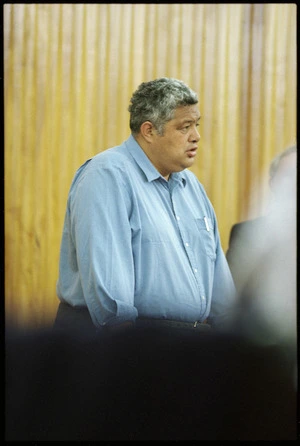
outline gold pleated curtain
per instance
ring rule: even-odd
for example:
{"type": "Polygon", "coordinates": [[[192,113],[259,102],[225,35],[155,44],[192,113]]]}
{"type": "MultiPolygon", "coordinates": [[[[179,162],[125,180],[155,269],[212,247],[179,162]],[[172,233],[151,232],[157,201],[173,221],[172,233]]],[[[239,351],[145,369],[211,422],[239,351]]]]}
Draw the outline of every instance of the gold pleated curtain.
{"type": "Polygon", "coordinates": [[[127,108],[132,93],[141,82],[163,76],[181,78],[198,93],[201,118],[200,127],[201,141],[196,163],[192,169],[204,186],[215,208],[224,252],[227,248],[230,228],[235,222],[262,213],[268,196],[266,174],[271,158],[287,146],[296,142],[296,3],[275,4],[4,4],[4,114],[5,136],[5,310],[7,322],[18,327],[41,327],[53,324],[58,302],[55,289],[58,272],[59,250],[68,190],[75,171],[85,160],[98,152],[120,143],[129,136],[129,115],[127,108]]]}

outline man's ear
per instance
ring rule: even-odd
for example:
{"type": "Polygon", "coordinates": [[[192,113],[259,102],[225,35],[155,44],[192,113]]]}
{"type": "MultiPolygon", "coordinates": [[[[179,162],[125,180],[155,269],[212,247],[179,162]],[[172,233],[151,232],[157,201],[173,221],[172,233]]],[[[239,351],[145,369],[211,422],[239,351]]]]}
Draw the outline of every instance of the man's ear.
{"type": "Polygon", "coordinates": [[[155,129],[153,125],[150,121],[147,121],[143,122],[140,128],[140,132],[143,138],[149,143],[151,142],[154,134],[155,133],[155,129]]]}

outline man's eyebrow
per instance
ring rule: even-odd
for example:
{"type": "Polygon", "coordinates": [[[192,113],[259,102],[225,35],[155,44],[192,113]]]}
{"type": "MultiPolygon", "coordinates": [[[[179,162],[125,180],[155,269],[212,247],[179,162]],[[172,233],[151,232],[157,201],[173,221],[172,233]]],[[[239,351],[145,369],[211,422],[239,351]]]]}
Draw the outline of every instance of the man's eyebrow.
{"type": "Polygon", "coordinates": [[[188,123],[194,123],[194,122],[198,123],[200,121],[201,117],[201,115],[199,118],[195,119],[184,119],[182,122],[183,124],[188,123]]]}

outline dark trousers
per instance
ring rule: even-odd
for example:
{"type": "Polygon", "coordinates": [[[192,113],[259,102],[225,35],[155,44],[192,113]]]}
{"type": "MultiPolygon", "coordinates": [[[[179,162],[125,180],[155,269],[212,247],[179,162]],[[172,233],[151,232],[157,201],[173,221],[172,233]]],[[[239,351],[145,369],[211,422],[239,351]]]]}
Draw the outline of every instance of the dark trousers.
{"type": "Polygon", "coordinates": [[[96,332],[96,328],[93,323],[91,317],[87,308],[83,307],[73,307],[68,304],[60,302],[53,327],[54,330],[57,330],[69,332],[76,332],[84,334],[86,333],[88,334],[96,332]]]}

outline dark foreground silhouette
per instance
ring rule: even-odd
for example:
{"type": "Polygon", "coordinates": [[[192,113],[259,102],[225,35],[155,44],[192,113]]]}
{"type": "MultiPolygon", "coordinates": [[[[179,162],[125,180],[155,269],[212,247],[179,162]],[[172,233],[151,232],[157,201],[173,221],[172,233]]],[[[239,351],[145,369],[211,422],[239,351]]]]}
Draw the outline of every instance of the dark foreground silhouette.
{"type": "Polygon", "coordinates": [[[46,330],[25,333],[7,329],[5,352],[6,377],[5,420],[5,440],[10,441],[61,441],[65,440],[84,441],[119,440],[296,440],[296,392],[292,365],[283,359],[281,350],[273,346],[258,346],[235,336],[211,333],[167,332],[160,329],[133,329],[122,333],[81,335],[46,330]]]}

